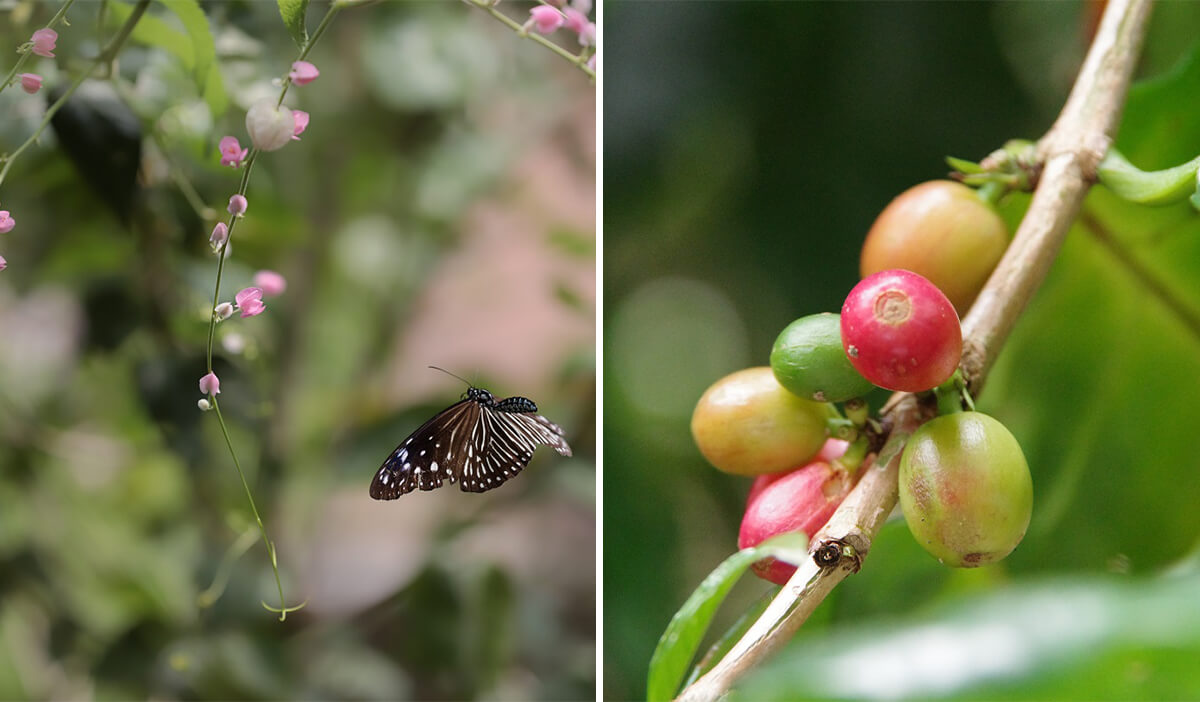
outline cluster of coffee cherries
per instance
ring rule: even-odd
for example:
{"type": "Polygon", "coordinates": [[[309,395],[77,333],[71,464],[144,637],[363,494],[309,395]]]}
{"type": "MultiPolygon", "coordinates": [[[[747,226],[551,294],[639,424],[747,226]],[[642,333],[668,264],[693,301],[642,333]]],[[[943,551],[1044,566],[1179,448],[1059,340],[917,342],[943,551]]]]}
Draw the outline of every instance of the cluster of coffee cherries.
{"type": "MultiPolygon", "coordinates": [[[[1007,228],[991,206],[968,187],[947,180],[921,184],[900,195],[880,214],[867,236],[861,259],[862,280],[848,293],[840,313],[814,314],[795,320],[781,331],[770,354],[770,365],[740,370],[719,380],[704,393],[694,411],[690,428],[701,452],[717,469],[754,478],[737,542],[741,549],[783,532],[802,531],[811,536],[824,526],[854,485],[860,467],[878,447],[881,425],[870,414],[864,396],[877,388],[957,398],[937,403],[940,415],[922,425],[906,442],[900,465],[899,501],[912,535],[932,555],[948,566],[973,567],[998,561],[1014,550],[1026,531],[1032,510],[1032,484],[1026,461],[1015,438],[998,420],[976,411],[961,411],[964,391],[956,373],[963,350],[959,313],[968,309],[1007,247],[1007,228]]],[[[753,566],[758,576],[783,585],[796,567],[768,559],[753,566]]]]}

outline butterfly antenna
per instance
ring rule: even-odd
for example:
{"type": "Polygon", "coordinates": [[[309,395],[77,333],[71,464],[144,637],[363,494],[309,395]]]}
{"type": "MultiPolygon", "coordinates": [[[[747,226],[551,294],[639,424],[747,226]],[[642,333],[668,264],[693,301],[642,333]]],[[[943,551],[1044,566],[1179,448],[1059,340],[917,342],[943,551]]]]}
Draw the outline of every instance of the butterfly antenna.
{"type": "Polygon", "coordinates": [[[428,368],[438,370],[451,376],[465,383],[470,387],[475,387],[472,383],[461,377],[451,372],[439,367],[430,365],[428,368]]]}

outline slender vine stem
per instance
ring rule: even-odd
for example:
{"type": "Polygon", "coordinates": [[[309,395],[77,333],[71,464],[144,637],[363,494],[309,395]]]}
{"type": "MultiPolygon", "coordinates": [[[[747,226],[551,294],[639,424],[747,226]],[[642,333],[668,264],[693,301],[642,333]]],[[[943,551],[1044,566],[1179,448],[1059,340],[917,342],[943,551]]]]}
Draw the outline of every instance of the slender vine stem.
{"type": "MultiPolygon", "coordinates": [[[[0,91],[2,91],[10,85],[20,69],[21,69],[28,59],[32,52],[30,51],[24,51],[0,85],[0,91]]],[[[74,4],[75,0],[66,0],[60,9],[43,28],[50,29],[63,20],[69,8],[74,4]]]]}
{"type": "Polygon", "coordinates": [[[468,3],[486,12],[498,21],[507,26],[519,35],[543,46],[574,65],[594,80],[596,76],[595,71],[587,66],[586,62],[591,54],[586,49],[578,55],[573,54],[555,43],[538,34],[529,32],[519,23],[496,9],[490,0],[464,0],[468,3]]]}
{"type": "Polygon", "coordinates": [[[56,113],[98,66],[110,63],[115,57],[150,4],[150,0],[139,0],[130,15],[109,42],[91,63],[87,70],[80,73],[67,90],[47,110],[42,121],[31,136],[11,154],[4,158],[4,164],[0,172],[0,184],[2,184],[9,170],[20,154],[37,141],[56,113]]]}
{"type": "MultiPolygon", "coordinates": [[[[1107,7],[1098,31],[1071,94],[1059,118],[1038,146],[1046,165],[1030,206],[1007,252],[964,321],[964,353],[962,368],[968,386],[976,395],[1021,312],[1041,284],[1079,210],[1118,122],[1150,13],[1150,0],[1112,0],[1107,7]]],[[[825,553],[831,544],[842,554],[835,564],[820,567],[812,558],[801,565],[764,613],[714,667],[681,692],[678,700],[711,702],[724,695],[739,678],[788,640],[831,591],[862,564],[880,527],[896,503],[900,450],[906,437],[929,416],[912,394],[895,393],[881,414],[892,429],[887,444],[827,524],[811,539],[810,554],[825,553]]]]}
{"type": "MultiPolygon", "coordinates": [[[[277,609],[262,601],[263,607],[270,611],[279,613],[281,622],[286,620],[286,615],[305,606],[308,600],[292,607],[286,606],[275,546],[269,536],[236,453],[227,427],[221,414],[216,396],[211,394],[209,398],[217,418],[220,429],[240,479],[269,557],[278,589],[280,605],[277,609]]],[[[227,250],[241,216],[230,214],[227,225],[227,235],[218,252],[218,262],[210,311],[206,350],[206,368],[209,373],[213,373],[213,351],[216,325],[218,321],[215,311],[219,303],[221,286],[227,250]]],[[[302,48],[297,61],[303,60],[343,6],[335,2],[326,13],[318,27],[302,48]]],[[[244,197],[248,188],[250,176],[260,150],[252,148],[247,156],[236,193],[244,197]]],[[[291,79],[285,76],[277,105],[281,105],[291,84],[291,79]]]]}

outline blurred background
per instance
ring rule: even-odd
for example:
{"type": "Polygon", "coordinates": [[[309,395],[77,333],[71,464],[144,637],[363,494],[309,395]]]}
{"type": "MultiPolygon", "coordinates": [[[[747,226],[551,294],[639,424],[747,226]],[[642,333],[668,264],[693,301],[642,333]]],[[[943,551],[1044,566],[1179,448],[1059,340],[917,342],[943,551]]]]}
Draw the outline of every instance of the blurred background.
{"type": "MultiPolygon", "coordinates": [[[[721,474],[703,461],[688,432],[692,407],[708,385],[735,369],[766,364],[774,337],[794,318],[837,309],[858,278],[858,250],[873,219],[894,196],[921,182],[946,176],[945,155],[978,160],[1011,138],[1037,138],[1049,127],[1069,92],[1102,5],[1090,3],[649,3],[616,0],[605,4],[604,204],[604,698],[644,698],[649,656],[670,618],[707,573],[733,552],[749,480],[721,474]]],[[[1200,696],[1198,617],[1200,603],[1194,426],[1200,415],[1194,380],[1200,369],[1200,338],[1131,275],[1125,263],[1082,228],[1072,233],[1047,282],[1016,328],[978,404],[1012,429],[1027,454],[1035,485],[1034,518],[1023,544],[997,567],[958,571],[943,568],[914,542],[902,520],[886,525],[860,573],[841,585],[772,665],[744,681],[743,699],[954,697],[998,699],[1194,699],[1200,696]]],[[[1188,58],[1200,27],[1200,5],[1158,4],[1137,76],[1159,78],[1133,92],[1118,144],[1140,167],[1174,166],[1200,153],[1197,61],[1188,58]]],[[[1131,207],[1098,190],[1086,209],[1176,293],[1193,320],[1200,319],[1200,219],[1186,204],[1154,210],[1131,207]]],[[[721,632],[771,586],[750,576],[734,589],[709,633],[721,632]]],[[[1004,212],[1014,225],[1027,199],[1014,197],[1004,212]]]]}
{"type": "MultiPolygon", "coordinates": [[[[198,92],[191,36],[166,5],[154,3],[117,62],[114,81],[89,81],[0,185],[0,204],[18,223],[0,242],[8,268],[0,274],[0,699],[593,699],[595,687],[595,87],[581,71],[463,2],[385,2],[342,11],[308,58],[322,71],[316,82],[289,90],[287,104],[312,114],[302,140],[258,159],[248,187],[249,212],[234,233],[220,297],[227,301],[262,268],[281,272],[289,284],[261,316],[218,324],[215,357],[224,416],[279,557],[288,604],[309,603],[282,623],[259,603],[279,604],[271,568],[214,414],[197,411],[216,261],[207,240],[241,174],[219,165],[217,141],[230,133],[246,144],[244,110],[256,97],[272,95],[297,54],[273,2],[203,2],[215,52],[214,77],[198,92]],[[519,478],[480,496],[453,487],[376,503],[366,491],[381,462],[415,427],[462,396],[464,384],[425,366],[439,365],[501,396],[526,395],[566,430],[573,459],[543,449],[519,478]]],[[[77,3],[59,28],[57,59],[35,58],[23,70],[43,74],[47,87],[32,97],[12,86],[0,95],[0,151],[12,152],[32,133],[47,107],[130,11],[120,3],[77,3]]],[[[7,72],[18,48],[61,7],[58,3],[10,2],[0,4],[0,42],[7,72]]],[[[499,9],[523,22],[533,2],[511,2],[499,9]]],[[[315,1],[308,14],[310,32],[329,5],[315,1]]],[[[575,37],[563,32],[553,39],[576,52],[575,37]]]]}

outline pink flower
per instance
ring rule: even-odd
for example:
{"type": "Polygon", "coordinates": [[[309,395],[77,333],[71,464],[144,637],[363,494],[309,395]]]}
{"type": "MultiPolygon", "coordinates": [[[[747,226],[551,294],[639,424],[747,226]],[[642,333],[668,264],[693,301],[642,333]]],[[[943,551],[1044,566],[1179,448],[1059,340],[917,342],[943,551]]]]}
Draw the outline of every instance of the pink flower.
{"type": "Polygon", "coordinates": [[[35,94],[42,87],[43,79],[40,75],[32,73],[23,73],[18,75],[22,89],[29,94],[35,94]]]}
{"type": "Polygon", "coordinates": [[[299,135],[305,131],[309,123],[309,113],[299,110],[292,110],[292,113],[294,121],[294,129],[292,137],[292,140],[300,140],[299,135]]]}
{"type": "Polygon", "coordinates": [[[556,9],[546,5],[538,5],[530,10],[530,21],[526,25],[527,30],[531,23],[540,34],[551,34],[564,24],[565,20],[563,14],[556,9]]]}
{"type": "Polygon", "coordinates": [[[248,201],[242,194],[236,194],[231,196],[227,207],[227,211],[237,216],[240,216],[244,214],[248,207],[248,201]]]}
{"type": "Polygon", "coordinates": [[[219,250],[224,245],[228,238],[228,227],[224,222],[220,222],[215,225],[210,237],[210,244],[215,252],[219,250]]]}
{"type": "Polygon", "coordinates": [[[261,270],[254,274],[253,281],[254,285],[261,289],[264,295],[273,297],[281,294],[285,291],[287,286],[286,279],[280,274],[274,271],[268,270],[261,270]]]}
{"type": "Polygon", "coordinates": [[[596,61],[597,55],[593,54],[588,60],[585,65],[594,72],[596,69],[596,61]]]}
{"type": "Polygon", "coordinates": [[[0,271],[4,270],[7,266],[7,262],[2,255],[1,257],[0,255],[0,271]]]}
{"type": "Polygon", "coordinates": [[[579,34],[583,32],[588,22],[586,15],[573,8],[568,8],[564,11],[565,17],[564,26],[570,31],[579,34]]]}
{"type": "Polygon", "coordinates": [[[589,21],[578,35],[578,39],[581,46],[596,46],[596,24],[589,21]]]}
{"type": "Polygon", "coordinates": [[[215,395],[220,393],[220,382],[217,376],[213,372],[209,372],[199,380],[199,388],[202,393],[206,395],[215,395]]]}
{"type": "Polygon", "coordinates": [[[292,70],[288,76],[292,83],[299,86],[305,85],[316,79],[319,75],[319,70],[311,63],[304,61],[297,61],[292,64],[292,70]]]}
{"type": "Polygon", "coordinates": [[[258,287],[247,287],[238,292],[235,296],[237,306],[241,313],[242,318],[252,317],[262,313],[265,309],[265,305],[262,301],[263,290],[258,287]]]}
{"type": "Polygon", "coordinates": [[[237,138],[230,136],[224,136],[219,143],[219,148],[221,155],[221,165],[227,165],[235,168],[241,165],[241,162],[248,156],[248,148],[242,148],[237,138]]]}
{"type": "Polygon", "coordinates": [[[59,35],[54,30],[47,28],[37,30],[33,33],[31,38],[32,44],[32,52],[37,55],[45,57],[55,57],[53,51],[56,47],[56,41],[59,35]]]}
{"type": "Polygon", "coordinates": [[[0,210],[0,233],[6,233],[12,230],[15,226],[15,221],[11,216],[9,211],[5,210],[0,210]]]}

